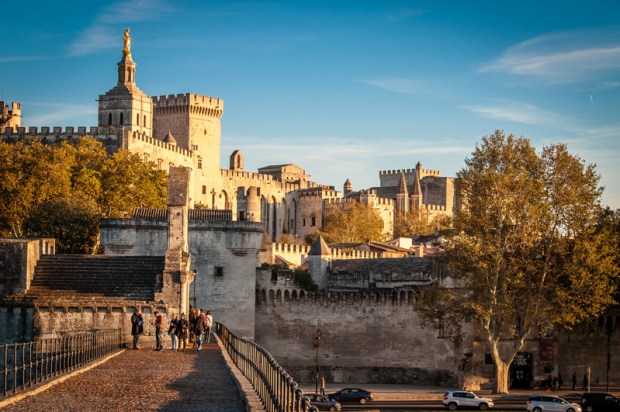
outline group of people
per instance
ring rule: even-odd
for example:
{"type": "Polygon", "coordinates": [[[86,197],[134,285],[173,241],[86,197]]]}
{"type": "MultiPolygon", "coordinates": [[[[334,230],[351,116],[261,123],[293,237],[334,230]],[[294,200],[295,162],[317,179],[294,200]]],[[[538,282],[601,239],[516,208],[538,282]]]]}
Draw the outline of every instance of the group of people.
{"type": "MultiPolygon", "coordinates": [[[[168,333],[172,341],[171,350],[184,351],[188,346],[188,341],[193,345],[193,349],[200,351],[202,348],[203,340],[210,344],[213,320],[210,310],[204,313],[202,309],[191,308],[188,318],[183,312],[180,316],[173,314],[168,328],[168,333]]],[[[133,342],[133,349],[140,349],[139,342],[139,338],[144,332],[144,318],[139,307],[131,317],[133,342]]],[[[154,323],[156,335],[156,351],[162,351],[164,348],[164,331],[165,325],[163,317],[158,311],[154,311],[155,319],[154,323]]]]}

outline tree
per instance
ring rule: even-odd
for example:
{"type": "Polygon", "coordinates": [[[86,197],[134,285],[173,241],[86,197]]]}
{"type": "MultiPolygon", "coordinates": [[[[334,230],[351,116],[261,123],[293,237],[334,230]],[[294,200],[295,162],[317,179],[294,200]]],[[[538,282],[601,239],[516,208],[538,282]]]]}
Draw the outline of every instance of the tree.
{"type": "Polygon", "coordinates": [[[383,221],[376,211],[372,207],[356,202],[349,202],[341,206],[333,204],[328,205],[325,212],[325,220],[323,226],[323,230],[319,231],[328,243],[365,243],[373,241],[382,241],[384,237],[383,232],[384,225],[383,221]]]}
{"type": "Polygon", "coordinates": [[[24,224],[24,231],[28,236],[37,237],[52,237],[56,239],[56,245],[58,253],[96,253],[98,244],[99,226],[100,217],[96,203],[92,200],[74,197],[46,201],[37,206],[30,214],[24,224]]]}
{"type": "Polygon", "coordinates": [[[612,303],[618,277],[617,254],[617,241],[610,238],[612,232],[599,224],[601,214],[599,178],[594,165],[585,165],[581,159],[570,154],[562,143],[544,147],[538,154],[526,138],[507,137],[499,130],[494,135],[484,137],[458,174],[458,185],[464,204],[463,210],[455,215],[455,235],[449,238],[446,246],[449,266],[458,286],[441,294],[440,307],[425,311],[423,315],[438,326],[442,324],[453,331],[456,323],[468,319],[478,326],[486,342],[495,366],[497,393],[508,393],[508,372],[515,355],[523,347],[526,336],[552,326],[570,327],[599,315],[612,303]]]}
{"type": "Polygon", "coordinates": [[[449,217],[442,215],[436,216],[430,220],[427,211],[416,211],[405,214],[400,212],[396,214],[394,225],[394,237],[409,237],[417,235],[429,235],[434,233],[436,226],[441,230],[451,228],[451,221],[449,217]]]}

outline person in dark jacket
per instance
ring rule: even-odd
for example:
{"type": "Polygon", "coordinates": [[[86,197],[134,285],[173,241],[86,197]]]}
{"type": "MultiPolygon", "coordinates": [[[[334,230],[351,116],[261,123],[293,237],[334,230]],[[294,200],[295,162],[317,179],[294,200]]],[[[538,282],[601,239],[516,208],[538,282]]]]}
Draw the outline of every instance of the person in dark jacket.
{"type": "Polygon", "coordinates": [[[169,327],[168,332],[171,338],[171,349],[173,350],[177,350],[178,348],[178,337],[176,333],[177,324],[179,320],[177,315],[173,313],[170,323],[169,327]]]}
{"type": "Polygon", "coordinates": [[[176,351],[180,351],[182,346],[184,352],[187,346],[187,342],[189,335],[189,323],[186,318],[184,313],[182,313],[180,318],[177,323],[176,332],[175,332],[178,337],[179,341],[179,347],[176,351]]]}
{"type": "Polygon", "coordinates": [[[163,340],[164,326],[165,328],[163,316],[158,312],[160,311],[156,311],[154,312],[155,318],[156,340],[156,351],[161,351],[164,349],[163,340]]]}
{"type": "Polygon", "coordinates": [[[140,335],[144,332],[143,325],[143,316],[140,308],[137,308],[131,318],[132,328],[131,333],[133,337],[133,349],[140,349],[138,343],[140,335]]]}

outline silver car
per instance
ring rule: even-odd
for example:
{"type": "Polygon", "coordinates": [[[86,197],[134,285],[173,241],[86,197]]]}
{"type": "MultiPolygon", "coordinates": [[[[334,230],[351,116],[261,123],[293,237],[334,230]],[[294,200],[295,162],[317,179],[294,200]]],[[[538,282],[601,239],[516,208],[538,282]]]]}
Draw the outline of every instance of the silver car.
{"type": "Polygon", "coordinates": [[[526,409],[530,412],[582,412],[581,406],[578,404],[569,402],[556,396],[544,395],[536,395],[528,397],[526,409]]]}
{"type": "Polygon", "coordinates": [[[442,402],[443,405],[453,411],[459,408],[476,408],[484,411],[494,406],[493,400],[489,398],[482,398],[469,391],[457,390],[452,391],[447,391],[444,395],[442,402]]]}

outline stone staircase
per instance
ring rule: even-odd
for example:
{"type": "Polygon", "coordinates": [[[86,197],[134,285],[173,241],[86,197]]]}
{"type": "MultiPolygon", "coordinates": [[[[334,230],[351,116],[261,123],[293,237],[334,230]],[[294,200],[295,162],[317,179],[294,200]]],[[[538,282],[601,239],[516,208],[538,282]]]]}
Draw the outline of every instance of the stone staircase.
{"type": "Polygon", "coordinates": [[[42,255],[36,266],[34,276],[29,289],[27,295],[38,300],[103,301],[153,301],[155,293],[161,290],[160,279],[164,269],[164,257],[142,256],[75,255],[42,255]]]}

